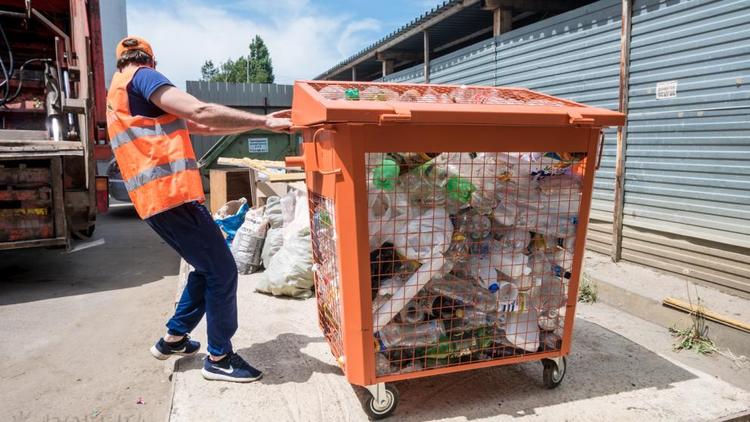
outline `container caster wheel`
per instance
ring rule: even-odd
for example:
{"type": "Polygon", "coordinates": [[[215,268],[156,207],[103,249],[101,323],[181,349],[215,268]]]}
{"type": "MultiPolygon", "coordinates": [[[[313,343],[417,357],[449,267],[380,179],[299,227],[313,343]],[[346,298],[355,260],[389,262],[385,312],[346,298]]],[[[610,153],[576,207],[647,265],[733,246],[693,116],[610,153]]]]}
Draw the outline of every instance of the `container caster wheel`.
{"type": "Polygon", "coordinates": [[[363,402],[363,408],[369,419],[370,420],[379,420],[387,418],[395,412],[399,401],[399,393],[395,386],[389,384],[382,383],[365,387],[368,392],[363,402]]]}
{"type": "Polygon", "coordinates": [[[565,357],[559,357],[561,358],[547,359],[542,359],[543,369],[543,383],[546,389],[556,388],[562,381],[566,372],[567,361],[565,357]]]}

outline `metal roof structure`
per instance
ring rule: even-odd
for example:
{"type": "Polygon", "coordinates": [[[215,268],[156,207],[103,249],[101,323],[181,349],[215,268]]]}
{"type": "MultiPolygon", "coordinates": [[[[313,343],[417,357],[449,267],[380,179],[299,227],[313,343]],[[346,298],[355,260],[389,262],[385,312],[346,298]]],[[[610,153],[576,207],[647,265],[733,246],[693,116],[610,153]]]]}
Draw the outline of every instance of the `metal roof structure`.
{"type": "Polygon", "coordinates": [[[314,79],[333,80],[353,80],[352,68],[356,68],[356,79],[363,81],[372,80],[382,77],[383,60],[391,58],[394,72],[421,63],[424,59],[424,32],[429,36],[430,58],[436,58],[481,40],[493,37],[493,8],[500,7],[512,11],[513,28],[520,27],[590,2],[593,0],[554,0],[550,1],[534,0],[446,0],[440,5],[426,12],[319,75],[314,79]]]}

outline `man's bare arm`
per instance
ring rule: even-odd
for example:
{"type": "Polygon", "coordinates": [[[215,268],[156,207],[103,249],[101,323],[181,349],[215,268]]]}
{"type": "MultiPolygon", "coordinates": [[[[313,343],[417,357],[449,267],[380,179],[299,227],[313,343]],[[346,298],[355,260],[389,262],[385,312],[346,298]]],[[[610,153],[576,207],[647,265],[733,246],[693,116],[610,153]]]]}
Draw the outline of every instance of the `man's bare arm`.
{"type": "Polygon", "coordinates": [[[248,131],[258,127],[241,127],[222,129],[210,127],[190,120],[186,120],[188,129],[191,134],[206,135],[226,135],[240,133],[248,131]]]}
{"type": "Polygon", "coordinates": [[[150,101],[166,112],[215,130],[233,130],[237,132],[236,128],[247,128],[243,130],[258,128],[263,128],[280,131],[288,130],[291,124],[289,119],[276,117],[272,114],[267,116],[253,114],[212,103],[205,103],[186,93],[172,86],[163,86],[151,95],[150,101]]]}

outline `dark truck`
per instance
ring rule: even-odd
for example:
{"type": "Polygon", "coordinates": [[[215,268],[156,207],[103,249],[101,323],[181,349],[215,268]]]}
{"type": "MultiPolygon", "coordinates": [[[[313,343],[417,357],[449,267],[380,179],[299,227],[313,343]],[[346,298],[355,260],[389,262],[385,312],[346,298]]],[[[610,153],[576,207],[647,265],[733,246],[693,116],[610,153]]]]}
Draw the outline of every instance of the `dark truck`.
{"type": "Polygon", "coordinates": [[[96,176],[95,158],[104,159],[111,155],[105,140],[105,89],[99,7],[99,0],[0,0],[0,250],[31,247],[68,246],[72,237],[87,237],[93,234],[97,212],[106,212],[108,205],[107,180],[96,176]]]}

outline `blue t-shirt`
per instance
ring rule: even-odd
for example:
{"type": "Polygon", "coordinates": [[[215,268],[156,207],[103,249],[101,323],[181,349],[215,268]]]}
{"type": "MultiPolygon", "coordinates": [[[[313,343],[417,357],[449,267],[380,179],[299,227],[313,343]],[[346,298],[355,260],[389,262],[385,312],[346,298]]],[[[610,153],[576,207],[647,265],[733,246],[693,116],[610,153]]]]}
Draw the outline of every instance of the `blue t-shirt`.
{"type": "Polygon", "coordinates": [[[166,85],[170,86],[174,86],[164,75],[153,69],[147,67],[143,67],[137,70],[127,87],[128,98],[131,116],[143,116],[153,118],[166,114],[165,112],[150,101],[151,95],[159,88],[166,85]]]}

